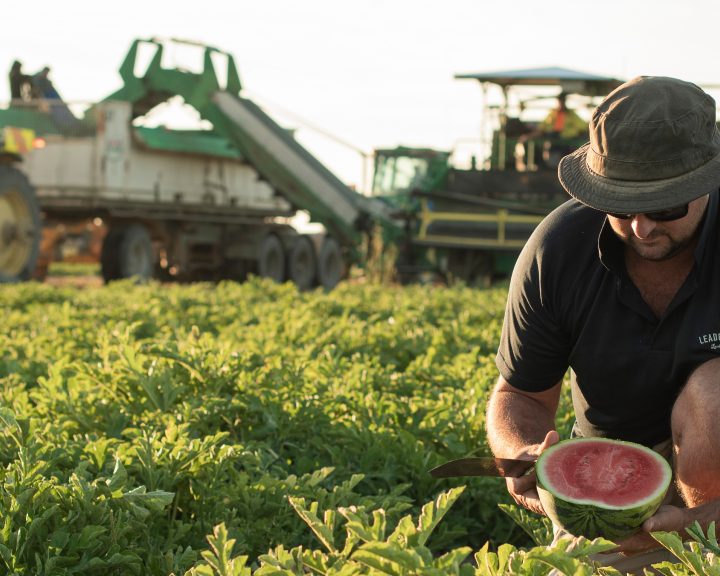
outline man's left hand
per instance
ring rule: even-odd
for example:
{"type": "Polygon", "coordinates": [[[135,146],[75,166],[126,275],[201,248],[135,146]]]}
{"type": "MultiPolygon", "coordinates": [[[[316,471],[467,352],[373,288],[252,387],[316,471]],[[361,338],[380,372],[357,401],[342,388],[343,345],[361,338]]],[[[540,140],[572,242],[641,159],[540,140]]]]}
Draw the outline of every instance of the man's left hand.
{"type": "Polygon", "coordinates": [[[675,531],[682,534],[684,529],[688,524],[687,509],[669,505],[662,505],[655,514],[644,522],[641,531],[617,543],[619,547],[615,551],[629,554],[633,554],[661,546],[650,534],[650,532],[662,531],[667,532],[675,531]]]}

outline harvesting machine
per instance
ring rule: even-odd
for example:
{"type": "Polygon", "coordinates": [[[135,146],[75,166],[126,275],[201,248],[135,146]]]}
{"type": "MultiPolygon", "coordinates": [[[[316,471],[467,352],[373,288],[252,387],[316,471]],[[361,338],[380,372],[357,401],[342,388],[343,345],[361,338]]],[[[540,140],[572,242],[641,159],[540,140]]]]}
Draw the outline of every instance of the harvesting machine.
{"type": "Polygon", "coordinates": [[[0,153],[0,271],[4,279],[25,279],[32,276],[40,253],[53,255],[53,235],[49,230],[102,222],[104,232],[100,260],[105,281],[134,276],[185,279],[241,277],[253,272],[280,281],[290,279],[305,289],[319,284],[331,289],[344,275],[348,265],[361,257],[362,239],[374,222],[393,227],[383,203],[365,197],[345,185],[251,100],[240,96],[241,84],[232,55],[212,47],[175,40],[171,42],[197,47],[203,54],[202,72],[162,66],[166,41],[135,40],[120,69],[123,86],[77,118],[51,87],[41,94],[41,100],[15,102],[0,112],[0,127],[5,135],[0,153]],[[213,126],[211,130],[176,130],[138,125],[137,120],[172,97],[180,97],[213,126]],[[300,234],[288,221],[300,208],[307,211],[313,221],[323,224],[325,234],[300,234]],[[41,213],[46,234],[41,234],[41,213]]]}
{"type": "Polygon", "coordinates": [[[557,164],[560,158],[583,144],[587,139],[585,126],[580,134],[555,133],[541,130],[542,117],[560,96],[590,111],[603,96],[623,82],[617,79],[561,68],[541,68],[455,75],[457,79],[472,79],[479,82],[485,95],[482,123],[490,133],[486,158],[479,164],[473,156],[468,169],[453,165],[452,151],[406,147],[376,150],[372,194],[390,203],[408,224],[404,250],[398,263],[399,276],[409,279],[428,273],[460,279],[469,284],[486,283],[493,278],[505,276],[511,271],[518,254],[531,233],[544,216],[568,198],[557,178],[557,164]],[[488,103],[490,87],[500,94],[499,103],[493,106],[488,103]]]}
{"type": "Polygon", "coordinates": [[[583,141],[558,140],[547,150],[547,137],[532,137],[532,125],[520,118],[527,101],[512,104],[513,89],[548,86],[589,99],[602,96],[621,81],[557,68],[459,76],[502,88],[501,105],[484,107],[494,127],[488,160],[464,170],[451,165],[450,152],[404,147],[376,150],[372,197],[364,196],[344,184],[250,99],[241,96],[241,83],[232,55],[209,46],[174,40],[203,54],[200,72],[163,65],[167,41],[135,39],[120,68],[123,87],[76,117],[45,77],[36,87],[38,99],[15,101],[0,113],[0,282],[42,277],[62,238],[75,237],[96,252],[105,280],[133,277],[186,280],[230,278],[241,279],[252,272],[278,281],[291,280],[304,289],[319,285],[332,289],[352,265],[368,261],[369,235],[380,229],[387,244],[396,246],[396,269],[401,280],[416,280],[428,273],[473,284],[508,272],[526,239],[543,216],[566,198],[548,158],[559,146],[572,147],[583,141]],[[141,121],[161,104],[179,96],[212,128],[188,130],[151,127],[141,121]],[[325,230],[315,234],[300,233],[289,221],[301,209],[325,230]]]}

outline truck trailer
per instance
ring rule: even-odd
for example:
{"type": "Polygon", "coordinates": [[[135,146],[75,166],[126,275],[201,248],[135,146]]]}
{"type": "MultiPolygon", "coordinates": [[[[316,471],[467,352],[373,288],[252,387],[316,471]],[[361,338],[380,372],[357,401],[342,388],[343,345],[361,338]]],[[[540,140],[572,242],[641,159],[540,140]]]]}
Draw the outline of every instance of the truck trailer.
{"type": "MultiPolygon", "coordinates": [[[[343,183],[250,99],[241,97],[241,84],[232,55],[212,47],[185,42],[203,52],[203,70],[197,73],[162,66],[166,42],[153,39],[134,41],[120,69],[123,86],[77,118],[55,92],[44,94],[41,102],[16,102],[0,113],[0,125],[5,133],[0,171],[0,217],[5,221],[0,248],[0,271],[5,279],[28,279],[34,274],[42,243],[40,218],[46,231],[85,222],[102,222],[105,232],[100,259],[105,281],[128,277],[188,280],[230,278],[241,279],[252,272],[281,282],[289,279],[305,290],[319,284],[330,289],[344,277],[349,266],[360,259],[364,236],[377,224],[395,226],[382,202],[364,197],[343,183]],[[162,103],[178,96],[195,109],[213,129],[179,130],[138,125],[137,120],[162,103]],[[301,234],[289,221],[301,209],[326,230],[321,234],[301,234]],[[143,71],[138,56],[140,49],[154,53],[143,71]],[[12,134],[23,135],[24,148],[13,145],[12,134]]],[[[42,253],[53,252],[46,240],[42,253]]]]}

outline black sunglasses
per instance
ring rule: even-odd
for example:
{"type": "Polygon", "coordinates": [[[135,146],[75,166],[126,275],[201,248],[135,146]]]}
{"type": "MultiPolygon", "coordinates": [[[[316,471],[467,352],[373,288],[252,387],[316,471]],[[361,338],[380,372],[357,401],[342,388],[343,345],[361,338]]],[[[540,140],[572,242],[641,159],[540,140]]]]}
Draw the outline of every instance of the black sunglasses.
{"type": "MultiPolygon", "coordinates": [[[[641,213],[646,217],[651,220],[659,222],[664,222],[676,220],[685,217],[688,212],[689,205],[686,202],[686,204],[663,210],[651,212],[641,213]]],[[[630,219],[640,214],[629,214],[607,213],[612,217],[624,220],[630,219]]]]}

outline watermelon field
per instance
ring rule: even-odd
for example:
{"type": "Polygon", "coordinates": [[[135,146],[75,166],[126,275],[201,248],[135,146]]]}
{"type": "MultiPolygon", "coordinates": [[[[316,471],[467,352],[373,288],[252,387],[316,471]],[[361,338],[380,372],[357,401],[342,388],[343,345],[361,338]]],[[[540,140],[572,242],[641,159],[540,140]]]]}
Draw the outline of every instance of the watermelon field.
{"type": "MultiPolygon", "coordinates": [[[[501,327],[506,287],[483,289],[347,284],[331,292],[299,292],[292,286],[253,280],[243,284],[147,285],[120,282],[104,287],[76,288],[33,283],[0,286],[3,323],[0,332],[0,575],[301,575],[544,575],[555,569],[574,576],[613,571],[598,568],[587,555],[613,547],[606,541],[550,544],[550,523],[511,506],[502,480],[491,478],[436,480],[427,471],[448,459],[488,453],[484,430],[485,402],[496,377],[494,358],[501,327]]],[[[664,574],[720,574],[719,548],[712,528],[685,544],[673,533],[657,536],[679,556],[677,563],[662,566],[664,574]]],[[[564,398],[557,429],[566,437],[572,422],[569,398],[564,398]]]]}

